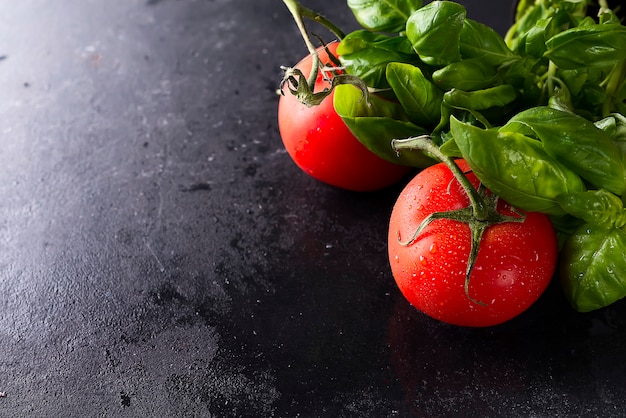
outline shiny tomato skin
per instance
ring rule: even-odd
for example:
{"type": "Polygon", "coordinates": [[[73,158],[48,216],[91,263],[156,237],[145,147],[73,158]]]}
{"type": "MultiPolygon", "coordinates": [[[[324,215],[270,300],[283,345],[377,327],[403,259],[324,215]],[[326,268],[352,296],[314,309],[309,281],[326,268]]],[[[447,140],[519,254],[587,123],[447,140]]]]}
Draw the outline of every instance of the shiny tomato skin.
{"type": "MultiPolygon", "coordinates": [[[[524,223],[505,223],[490,226],[483,235],[478,256],[469,283],[469,298],[464,289],[465,274],[470,247],[470,231],[467,224],[447,219],[436,220],[423,230],[418,239],[410,245],[402,245],[399,240],[408,241],[423,219],[431,213],[459,209],[470,205],[467,196],[448,168],[441,162],[417,174],[406,186],[395,203],[389,222],[388,249],[392,274],[402,294],[418,310],[435,319],[452,324],[471,327],[484,327],[503,323],[517,316],[531,306],[545,290],[553,276],[558,254],[556,234],[548,216],[528,211],[524,223]]],[[[499,199],[498,210],[501,214],[514,215],[507,203],[499,199]]],[[[464,160],[457,160],[457,164],[465,171],[470,170],[464,160]]],[[[479,182],[472,172],[467,175],[476,188],[479,182]]]]}
{"type": "MultiPolygon", "coordinates": [[[[379,157],[367,149],[352,133],[335,110],[333,104],[334,91],[317,106],[308,107],[302,104],[285,87],[278,103],[278,121],[280,134],[285,148],[295,163],[306,173],[320,181],[340,188],[355,191],[372,191],[382,189],[396,183],[410,172],[410,167],[394,164],[379,157]]],[[[307,77],[310,72],[313,58],[309,55],[296,65],[307,77]]],[[[331,85],[323,79],[320,71],[316,84],[315,91],[321,91],[331,85]]],[[[323,63],[331,63],[326,53],[321,47],[318,53],[323,63]]],[[[334,41],[327,46],[334,55],[339,43],[334,41]]]]}

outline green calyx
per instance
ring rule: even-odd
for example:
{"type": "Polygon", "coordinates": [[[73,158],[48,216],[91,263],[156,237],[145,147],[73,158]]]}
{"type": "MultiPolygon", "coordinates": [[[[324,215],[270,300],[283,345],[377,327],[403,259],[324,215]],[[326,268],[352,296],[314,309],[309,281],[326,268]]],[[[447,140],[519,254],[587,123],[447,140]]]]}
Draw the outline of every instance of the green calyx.
{"type": "Polygon", "coordinates": [[[445,164],[450,170],[466,192],[470,201],[470,205],[462,209],[440,212],[434,212],[424,219],[409,240],[399,242],[405,246],[410,246],[418,239],[422,231],[435,220],[442,219],[449,219],[467,224],[470,229],[471,237],[470,250],[465,275],[464,287],[467,297],[473,302],[482,306],[487,304],[474,298],[470,295],[469,288],[471,275],[477,259],[483,235],[487,229],[493,225],[511,222],[521,223],[525,221],[525,213],[512,209],[516,216],[503,215],[497,211],[498,196],[488,192],[482,184],[477,188],[473,186],[465,174],[451,158],[441,152],[428,135],[403,139],[396,139],[392,141],[392,148],[399,153],[405,150],[420,150],[431,155],[445,164]]]}
{"type": "Polygon", "coordinates": [[[346,74],[336,74],[336,68],[321,67],[322,72],[328,70],[331,75],[327,77],[331,87],[317,92],[308,83],[305,75],[299,69],[287,67],[281,67],[285,73],[280,85],[280,91],[282,92],[285,85],[298,101],[308,107],[319,105],[327,96],[329,96],[337,85],[346,84],[350,84],[356,86],[361,92],[364,99],[368,102],[369,94],[368,88],[360,78],[346,74]]]}

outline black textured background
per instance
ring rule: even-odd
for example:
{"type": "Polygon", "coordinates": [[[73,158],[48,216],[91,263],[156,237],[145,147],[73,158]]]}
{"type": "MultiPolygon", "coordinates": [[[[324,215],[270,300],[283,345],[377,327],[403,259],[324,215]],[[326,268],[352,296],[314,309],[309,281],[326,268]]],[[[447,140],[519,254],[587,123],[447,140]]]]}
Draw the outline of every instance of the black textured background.
{"type": "MultiPolygon", "coordinates": [[[[395,287],[386,261],[386,221],[400,186],[373,194],[355,194],[325,186],[299,172],[282,147],[276,125],[277,86],[281,76],[280,65],[292,65],[307,53],[292,20],[280,0],[66,0],[0,0],[0,375],[0,417],[216,417],[571,416],[619,416],[626,406],[625,304],[619,303],[595,314],[577,315],[565,304],[556,285],[527,313],[503,326],[477,330],[452,327],[432,321],[408,306],[395,287]]],[[[469,16],[504,31],[512,20],[511,2],[466,0],[469,16]]],[[[347,31],[357,27],[344,2],[309,0],[303,4],[327,15],[347,31]]]]}

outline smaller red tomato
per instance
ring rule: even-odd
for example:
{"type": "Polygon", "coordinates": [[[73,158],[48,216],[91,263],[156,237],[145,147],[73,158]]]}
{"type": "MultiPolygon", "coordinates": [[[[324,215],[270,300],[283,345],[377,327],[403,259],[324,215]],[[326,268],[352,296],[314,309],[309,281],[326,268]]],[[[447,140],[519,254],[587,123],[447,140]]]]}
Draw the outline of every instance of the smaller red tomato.
{"type": "MultiPolygon", "coordinates": [[[[295,163],[305,172],[320,181],[341,188],[354,191],[371,191],[381,189],[396,183],[410,171],[410,167],[400,165],[384,160],[367,149],[352,133],[334,109],[333,101],[334,93],[329,94],[319,105],[308,107],[300,102],[284,87],[278,106],[278,121],[280,133],[284,146],[295,163]]],[[[307,77],[311,70],[312,58],[310,54],[295,66],[307,77]]],[[[326,88],[330,88],[330,84],[319,72],[314,91],[321,91],[326,88]]],[[[321,61],[330,65],[330,60],[324,48],[319,48],[318,53],[321,61]]],[[[329,51],[334,55],[339,43],[335,42],[328,44],[329,51]]]]}
{"type": "MultiPolygon", "coordinates": [[[[466,291],[466,273],[471,244],[471,236],[468,224],[450,219],[439,219],[430,223],[412,243],[400,242],[409,240],[426,217],[433,213],[460,209],[470,206],[467,194],[445,164],[440,163],[425,169],[409,182],[395,203],[390,219],[388,241],[389,258],[393,276],[404,297],[417,309],[434,318],[448,323],[465,326],[489,326],[502,323],[520,314],[533,304],[547,287],[554,273],[558,252],[556,234],[548,216],[539,213],[527,212],[523,222],[509,222],[491,225],[485,230],[466,291]]],[[[516,214],[506,202],[499,200],[496,209],[502,215],[515,216],[516,214]]],[[[468,173],[467,177],[476,188],[479,182],[474,173],[468,173]]],[[[465,173],[470,169],[463,160],[457,160],[457,164],[465,173]]]]}

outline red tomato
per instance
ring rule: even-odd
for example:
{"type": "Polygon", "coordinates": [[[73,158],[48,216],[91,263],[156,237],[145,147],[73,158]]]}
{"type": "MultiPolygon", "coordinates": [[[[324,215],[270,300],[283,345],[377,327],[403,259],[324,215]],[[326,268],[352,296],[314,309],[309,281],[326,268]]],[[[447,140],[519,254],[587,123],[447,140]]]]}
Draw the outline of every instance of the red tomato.
{"type": "MultiPolygon", "coordinates": [[[[449,219],[435,220],[423,230],[415,242],[404,246],[400,241],[409,241],[423,219],[432,213],[460,209],[470,204],[467,195],[445,164],[439,163],[422,171],[408,183],[395,204],[390,219],[388,242],[389,259],[393,276],[402,294],[415,308],[440,321],[463,326],[489,326],[502,323],[520,314],[533,304],[545,290],[553,275],[557,259],[557,238],[549,217],[539,213],[527,212],[525,222],[510,222],[489,226],[483,235],[475,265],[471,274],[467,294],[464,285],[471,242],[469,225],[449,219]]],[[[497,209],[500,214],[515,216],[508,204],[500,199],[497,209]]],[[[479,182],[472,172],[466,175],[476,188],[479,182]]],[[[464,160],[457,160],[457,164],[466,173],[469,169],[464,160]]]]}
{"type": "MultiPolygon", "coordinates": [[[[391,163],[379,157],[370,151],[354,136],[333,107],[333,92],[317,106],[309,107],[302,104],[284,86],[284,93],[280,98],[278,106],[278,121],[281,138],[287,151],[295,163],[305,172],[320,181],[341,188],[354,191],[371,191],[381,189],[396,183],[409,172],[412,168],[391,163]]],[[[310,72],[313,58],[309,55],[295,66],[307,76],[310,72]]],[[[331,86],[319,73],[315,89],[316,93],[331,86]]],[[[320,47],[319,55],[322,62],[330,63],[327,53],[320,47]]],[[[334,55],[339,42],[333,42],[327,46],[334,55]]]]}

